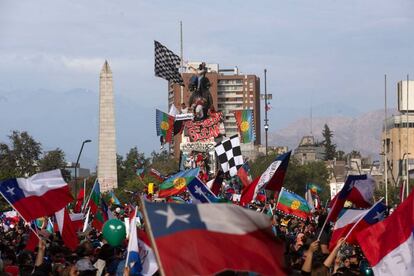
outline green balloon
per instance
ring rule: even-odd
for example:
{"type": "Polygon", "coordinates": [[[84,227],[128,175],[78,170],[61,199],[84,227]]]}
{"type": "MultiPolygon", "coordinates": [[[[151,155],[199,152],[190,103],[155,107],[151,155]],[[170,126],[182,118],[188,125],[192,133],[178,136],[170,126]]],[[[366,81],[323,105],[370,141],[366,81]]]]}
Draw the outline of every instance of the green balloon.
{"type": "Polygon", "coordinates": [[[103,227],[103,236],[108,243],[112,246],[117,246],[121,244],[124,240],[126,237],[126,230],[125,226],[123,222],[117,219],[113,219],[106,221],[103,227]]]}

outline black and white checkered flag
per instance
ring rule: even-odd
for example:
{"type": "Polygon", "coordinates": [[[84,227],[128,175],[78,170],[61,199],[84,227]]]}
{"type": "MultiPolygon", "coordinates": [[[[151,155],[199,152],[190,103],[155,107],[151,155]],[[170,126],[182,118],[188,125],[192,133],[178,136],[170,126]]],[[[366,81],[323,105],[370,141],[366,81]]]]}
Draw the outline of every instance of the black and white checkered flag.
{"type": "Polygon", "coordinates": [[[238,135],[235,135],[215,145],[215,149],[216,155],[217,153],[218,160],[222,168],[223,172],[229,171],[231,177],[237,175],[238,168],[244,164],[240,146],[240,140],[238,135]]]}
{"type": "Polygon", "coordinates": [[[167,48],[157,41],[154,41],[155,47],[155,52],[154,50],[155,58],[155,68],[154,66],[155,75],[162,78],[172,82],[183,86],[184,84],[183,80],[179,71],[180,62],[181,60],[179,56],[175,54],[167,48]]]}

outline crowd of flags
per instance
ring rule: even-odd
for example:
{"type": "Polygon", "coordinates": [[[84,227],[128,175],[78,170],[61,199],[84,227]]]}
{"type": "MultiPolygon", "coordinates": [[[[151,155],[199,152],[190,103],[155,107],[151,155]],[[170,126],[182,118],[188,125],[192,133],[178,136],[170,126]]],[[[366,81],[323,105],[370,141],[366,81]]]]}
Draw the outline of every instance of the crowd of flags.
{"type": "MultiPolygon", "coordinates": [[[[313,182],[306,185],[304,198],[284,188],[283,183],[288,168],[291,152],[279,155],[262,174],[252,179],[248,162],[244,162],[239,144],[254,141],[253,112],[241,111],[235,113],[241,139],[238,135],[219,142],[215,148],[222,172],[206,184],[199,177],[199,168],[182,171],[168,177],[153,169],[140,168],[135,172],[140,179],[147,173],[161,182],[157,192],[159,198],[168,198],[174,203],[154,203],[144,200],[142,208],[149,231],[145,233],[136,226],[142,224],[142,216],[136,207],[128,224],[129,234],[126,263],[132,273],[150,275],[159,270],[166,275],[213,274],[226,269],[258,272],[264,274],[282,275],[287,273],[283,262],[284,244],[273,237],[269,216],[240,207],[256,201],[266,201],[266,194],[271,194],[277,200],[276,211],[305,220],[310,219],[312,212],[322,208],[320,199],[321,187],[313,182]],[[242,191],[235,204],[216,204],[222,201],[223,172],[238,177],[242,185],[242,191]],[[192,205],[178,196],[186,190],[190,196],[192,205]],[[160,262],[156,262],[157,254],[160,262]]],[[[330,247],[332,249],[341,237],[351,244],[359,244],[376,275],[390,275],[395,272],[402,276],[409,275],[414,269],[414,197],[413,193],[386,219],[386,208],[381,199],[373,202],[375,182],[369,175],[349,175],[339,193],[331,200],[328,214],[318,238],[330,222],[334,224],[330,247]],[[347,201],[352,203],[353,209],[345,207],[347,201]]],[[[83,188],[77,196],[73,208],[74,213],[69,213],[68,205],[74,201],[68,186],[59,170],[37,173],[29,178],[17,178],[0,181],[0,193],[15,211],[0,213],[0,219],[4,226],[13,227],[22,218],[30,227],[31,233],[25,249],[33,250],[40,240],[42,231],[59,232],[65,245],[74,251],[79,245],[78,232],[85,232],[91,225],[98,230],[102,229],[104,223],[114,217],[100,190],[100,183],[96,180],[88,196],[83,188]]],[[[155,42],[156,53],[155,74],[177,84],[184,84],[178,70],[180,58],[159,43],[155,42]]],[[[173,141],[174,117],[157,110],[157,134],[167,142],[173,141]]],[[[120,207],[121,203],[114,193],[109,192],[109,204],[120,207]]],[[[148,184],[147,194],[154,194],[154,187],[148,184]]]]}
{"type": "MultiPolygon", "coordinates": [[[[251,237],[262,233],[262,228],[253,228],[246,226],[248,230],[239,235],[246,220],[242,217],[252,216],[251,220],[256,226],[263,222],[263,217],[256,214],[245,214],[243,210],[249,211],[234,204],[214,204],[222,201],[219,196],[223,181],[221,174],[207,184],[198,178],[199,168],[178,172],[166,178],[157,173],[163,181],[158,190],[158,196],[171,198],[174,203],[158,204],[144,203],[150,224],[153,224],[153,233],[163,264],[167,269],[173,258],[164,247],[167,240],[170,245],[181,237],[182,250],[195,250],[186,247],[182,239],[190,238],[198,241],[204,249],[212,246],[203,239],[214,240],[223,244],[233,238],[252,244],[251,237]],[[202,204],[182,204],[187,202],[173,198],[187,190],[193,202],[202,204]],[[211,215],[217,222],[220,218],[227,223],[211,224],[211,215]],[[222,241],[222,233],[225,233],[226,239],[222,241]]],[[[325,223],[334,223],[330,246],[332,249],[340,238],[345,238],[349,244],[359,244],[378,275],[393,268],[401,268],[401,261],[396,261],[394,256],[402,256],[405,267],[413,267],[414,261],[408,257],[413,253],[414,205],[414,198],[412,194],[386,219],[386,208],[381,199],[375,202],[371,201],[375,184],[371,177],[366,175],[349,175],[339,193],[332,199],[325,223]],[[376,239],[390,242],[376,244],[376,252],[370,246],[376,239]],[[345,207],[347,201],[352,202],[353,209],[345,207]]],[[[66,246],[74,251],[79,243],[77,232],[84,231],[90,223],[99,230],[105,222],[114,217],[101,193],[99,182],[95,182],[89,195],[85,196],[85,190],[80,190],[74,205],[80,212],[69,214],[67,206],[73,199],[59,170],[37,173],[29,178],[8,179],[0,182],[0,192],[15,210],[0,214],[0,219],[7,227],[17,223],[19,216],[31,225],[32,233],[27,244],[27,249],[36,247],[40,231],[59,232],[66,246]],[[53,196],[61,199],[54,201],[53,196]]],[[[321,187],[313,183],[306,184],[306,199],[282,187],[290,156],[289,152],[277,157],[261,175],[252,180],[247,162],[238,168],[237,175],[243,184],[243,190],[239,205],[248,204],[265,194],[264,189],[273,192],[277,197],[276,211],[286,214],[305,220],[310,218],[312,212],[320,208],[319,196],[322,191],[321,187]]],[[[151,255],[146,266],[154,272],[158,269],[149,241],[145,242],[140,238],[136,228],[138,221],[138,210],[134,211],[130,221],[127,265],[142,272],[146,256],[151,255]],[[146,249],[146,254],[142,255],[142,248],[146,249]]],[[[283,270],[283,264],[274,263],[260,255],[251,257],[251,262],[242,263],[244,268],[265,273],[266,268],[256,266],[259,257],[264,267],[283,270]]],[[[212,253],[241,258],[233,247],[227,246],[220,249],[210,248],[212,253]]],[[[215,259],[207,266],[202,266],[208,273],[225,265],[215,259]]],[[[108,195],[110,205],[121,205],[121,201],[111,191],[108,195]]],[[[257,244],[258,248],[279,247],[277,243],[270,243],[263,237],[263,243],[257,244]]],[[[175,272],[194,273],[184,265],[170,270],[175,272]]],[[[242,265],[229,258],[225,263],[236,270],[242,265]]],[[[194,254],[201,254],[198,249],[194,254]]],[[[176,251],[170,253],[177,256],[176,251]]]]}

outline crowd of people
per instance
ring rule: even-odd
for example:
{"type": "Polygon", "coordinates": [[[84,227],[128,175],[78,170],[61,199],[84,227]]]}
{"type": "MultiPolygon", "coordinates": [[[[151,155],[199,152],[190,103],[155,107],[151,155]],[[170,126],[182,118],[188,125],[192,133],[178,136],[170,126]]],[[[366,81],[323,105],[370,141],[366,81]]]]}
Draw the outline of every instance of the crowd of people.
{"type": "MultiPolygon", "coordinates": [[[[108,244],[103,237],[102,233],[90,227],[86,232],[79,232],[80,244],[76,250],[72,251],[65,247],[58,232],[50,232],[40,228],[38,233],[42,238],[33,251],[27,249],[31,228],[21,220],[12,224],[3,219],[0,225],[0,250],[1,254],[0,263],[0,275],[130,275],[125,266],[127,240],[119,246],[113,247],[108,244]]],[[[244,207],[268,216],[272,223],[272,228],[275,238],[285,241],[285,252],[284,256],[288,275],[369,275],[371,271],[367,262],[358,246],[347,244],[343,239],[339,240],[335,248],[330,252],[328,248],[330,237],[330,224],[322,230],[322,226],[328,210],[323,209],[317,210],[306,220],[279,212],[276,207],[276,201],[272,198],[259,200],[244,207]],[[321,230],[322,232],[319,239],[317,238],[321,230]]],[[[242,186],[235,179],[225,178],[220,197],[230,200],[232,194],[240,192],[242,186]]],[[[114,215],[122,221],[133,213],[132,205],[137,203],[136,198],[141,194],[135,194],[130,203],[123,206],[111,206],[114,215]]],[[[187,192],[180,195],[184,203],[191,203],[191,198],[187,192]]],[[[254,273],[226,272],[221,275],[255,275],[254,273]]]]}

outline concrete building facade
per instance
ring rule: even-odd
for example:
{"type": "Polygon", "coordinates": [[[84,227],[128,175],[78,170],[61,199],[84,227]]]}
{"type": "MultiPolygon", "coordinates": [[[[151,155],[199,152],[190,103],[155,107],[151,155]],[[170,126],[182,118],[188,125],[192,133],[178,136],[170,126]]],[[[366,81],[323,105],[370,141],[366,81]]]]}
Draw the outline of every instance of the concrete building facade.
{"type": "Polygon", "coordinates": [[[301,141],[297,148],[294,150],[294,154],[293,156],[302,164],[315,161],[320,161],[324,160],[325,155],[325,151],[324,147],[316,142],[314,136],[309,135],[311,136],[306,136],[302,137],[301,141]]]}
{"type": "Polygon", "coordinates": [[[108,191],[117,188],[117,173],[116,150],[115,114],[114,113],[114,102],[113,85],[112,72],[107,61],[105,61],[100,74],[100,88],[99,111],[99,144],[98,161],[97,174],[101,189],[102,192],[108,191]]]}
{"type": "Polygon", "coordinates": [[[414,171],[414,81],[398,81],[397,88],[398,108],[399,114],[393,115],[389,117],[385,120],[382,136],[382,153],[385,153],[388,160],[388,182],[397,185],[407,179],[407,168],[409,172],[414,171]]]}

